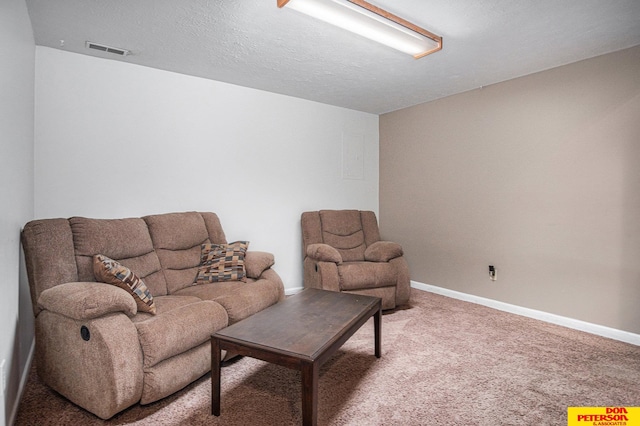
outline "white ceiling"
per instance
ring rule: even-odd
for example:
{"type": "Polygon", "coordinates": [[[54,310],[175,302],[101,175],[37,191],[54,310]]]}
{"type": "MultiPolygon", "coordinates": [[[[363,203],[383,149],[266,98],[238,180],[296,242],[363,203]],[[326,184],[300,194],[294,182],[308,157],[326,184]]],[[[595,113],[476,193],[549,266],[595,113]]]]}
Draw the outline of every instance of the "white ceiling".
{"type": "Polygon", "coordinates": [[[640,44],[640,0],[369,0],[374,4],[443,37],[443,50],[419,60],[286,8],[278,9],[274,0],[26,0],[33,25],[36,44],[83,54],[107,58],[250,87],[376,114],[387,112],[640,44]],[[121,57],[85,48],[85,40],[131,50],[133,55],[121,57]]]}

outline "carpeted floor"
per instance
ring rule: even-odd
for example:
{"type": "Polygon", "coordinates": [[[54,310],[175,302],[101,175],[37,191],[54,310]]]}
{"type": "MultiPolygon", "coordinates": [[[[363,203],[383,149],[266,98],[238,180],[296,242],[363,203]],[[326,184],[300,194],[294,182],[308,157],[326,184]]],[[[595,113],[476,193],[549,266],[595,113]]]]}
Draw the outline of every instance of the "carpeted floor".
{"type": "MultiPolygon", "coordinates": [[[[382,359],[373,357],[373,324],[370,320],[321,369],[319,392],[319,425],[567,425],[567,406],[640,406],[640,347],[413,289],[410,307],[383,315],[382,359]]],[[[300,373],[249,358],[240,358],[223,367],[221,417],[210,416],[210,376],[205,376],[180,392],[161,401],[145,406],[135,405],[107,421],[103,421],[70,403],[41,383],[34,372],[30,375],[18,412],[16,425],[112,425],[285,425],[301,423],[300,373]]]]}

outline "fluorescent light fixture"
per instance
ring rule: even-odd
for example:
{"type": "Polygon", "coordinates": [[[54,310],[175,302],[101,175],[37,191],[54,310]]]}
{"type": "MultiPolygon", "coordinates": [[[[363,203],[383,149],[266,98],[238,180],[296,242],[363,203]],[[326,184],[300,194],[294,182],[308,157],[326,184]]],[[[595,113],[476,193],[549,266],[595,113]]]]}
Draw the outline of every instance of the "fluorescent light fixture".
{"type": "Polygon", "coordinates": [[[442,38],[436,35],[363,0],[277,0],[278,8],[287,7],[363,36],[375,41],[411,55],[417,59],[440,50],[442,46],[442,38]]]}

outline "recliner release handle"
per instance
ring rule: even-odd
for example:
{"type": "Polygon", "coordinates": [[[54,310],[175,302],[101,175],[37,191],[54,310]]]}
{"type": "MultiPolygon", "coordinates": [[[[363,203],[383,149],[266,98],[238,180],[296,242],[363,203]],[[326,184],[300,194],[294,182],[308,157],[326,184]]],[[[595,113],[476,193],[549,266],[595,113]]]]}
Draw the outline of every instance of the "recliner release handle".
{"type": "Polygon", "coordinates": [[[84,341],[89,341],[90,339],[90,333],[89,329],[85,326],[83,325],[80,330],[80,332],[81,336],[84,341]]]}

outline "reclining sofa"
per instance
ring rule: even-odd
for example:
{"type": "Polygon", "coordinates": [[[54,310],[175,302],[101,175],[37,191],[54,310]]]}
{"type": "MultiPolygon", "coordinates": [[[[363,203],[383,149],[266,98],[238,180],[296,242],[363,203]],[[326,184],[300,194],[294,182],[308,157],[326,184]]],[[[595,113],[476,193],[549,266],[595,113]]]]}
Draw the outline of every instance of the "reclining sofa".
{"type": "Polygon", "coordinates": [[[211,370],[210,335],[285,298],[282,280],[272,268],[275,260],[270,253],[246,251],[244,262],[246,277],[241,280],[195,283],[200,266],[203,243],[228,244],[217,215],[213,213],[184,212],[123,219],[99,219],[81,218],[35,220],[26,224],[21,234],[35,320],[35,360],[38,376],[49,386],[76,404],[105,420],[131,405],[151,403],[174,393],[211,370]],[[153,312],[143,312],[131,293],[117,286],[98,282],[94,273],[96,255],[106,256],[128,269],[143,281],[153,303],[153,312]]]}

